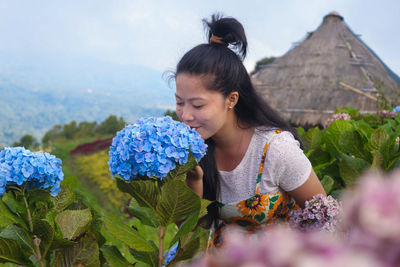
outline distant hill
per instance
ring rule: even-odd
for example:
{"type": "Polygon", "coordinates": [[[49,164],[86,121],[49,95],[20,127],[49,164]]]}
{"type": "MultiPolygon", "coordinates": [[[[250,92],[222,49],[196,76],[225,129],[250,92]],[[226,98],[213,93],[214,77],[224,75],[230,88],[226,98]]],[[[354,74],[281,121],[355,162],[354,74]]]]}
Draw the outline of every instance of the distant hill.
{"type": "Polygon", "coordinates": [[[123,117],[126,121],[131,122],[140,117],[162,115],[166,109],[173,109],[174,99],[174,92],[162,78],[162,73],[142,66],[113,64],[87,59],[65,63],[40,61],[40,63],[25,63],[20,60],[13,60],[4,55],[0,54],[0,146],[6,146],[19,139],[23,134],[30,134],[40,140],[43,134],[55,125],[67,123],[73,120],[80,121],[101,121],[112,114],[123,117]]]}

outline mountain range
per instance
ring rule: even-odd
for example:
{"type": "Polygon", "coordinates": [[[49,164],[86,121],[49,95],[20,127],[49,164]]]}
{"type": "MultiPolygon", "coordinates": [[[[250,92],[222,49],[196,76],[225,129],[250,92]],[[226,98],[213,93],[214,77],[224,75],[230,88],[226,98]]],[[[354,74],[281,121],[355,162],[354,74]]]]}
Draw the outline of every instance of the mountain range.
{"type": "Polygon", "coordinates": [[[78,121],[101,121],[110,115],[122,116],[129,123],[133,123],[138,117],[155,116],[160,116],[168,109],[174,109],[174,89],[168,83],[167,74],[144,66],[134,65],[125,65],[101,61],[91,58],[82,58],[59,60],[36,58],[36,60],[13,57],[0,53],[0,146],[10,145],[24,134],[30,134],[40,140],[44,133],[55,125],[67,123],[73,120],[78,121]]]}

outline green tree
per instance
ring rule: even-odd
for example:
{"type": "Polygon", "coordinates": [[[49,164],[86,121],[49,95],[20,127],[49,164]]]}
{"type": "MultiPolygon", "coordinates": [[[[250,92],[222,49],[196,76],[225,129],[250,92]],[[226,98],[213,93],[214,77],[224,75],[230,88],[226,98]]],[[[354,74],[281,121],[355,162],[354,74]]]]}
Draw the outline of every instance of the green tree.
{"type": "Polygon", "coordinates": [[[251,75],[256,73],[257,72],[261,69],[262,69],[262,67],[272,63],[275,61],[276,57],[272,57],[274,56],[270,57],[266,57],[256,62],[255,69],[250,73],[251,75]]]}
{"type": "Polygon", "coordinates": [[[118,131],[125,127],[126,123],[121,116],[119,119],[114,115],[111,115],[99,125],[96,130],[97,133],[107,135],[115,135],[117,131],[118,131]]]}
{"type": "Polygon", "coordinates": [[[164,116],[169,116],[174,120],[179,121],[179,119],[175,111],[169,110],[167,110],[164,114],[164,116]]]}
{"type": "Polygon", "coordinates": [[[22,136],[19,142],[14,142],[13,146],[15,147],[17,146],[21,146],[27,149],[37,148],[39,145],[38,141],[31,135],[27,134],[23,136],[22,136]]]}
{"type": "Polygon", "coordinates": [[[42,145],[45,147],[49,146],[49,145],[52,141],[53,143],[55,139],[61,135],[63,127],[60,125],[54,125],[53,128],[46,132],[42,139],[42,145]]]}
{"type": "Polygon", "coordinates": [[[67,139],[73,139],[78,131],[78,129],[76,121],[75,120],[68,124],[65,124],[63,128],[63,136],[67,139]]]}

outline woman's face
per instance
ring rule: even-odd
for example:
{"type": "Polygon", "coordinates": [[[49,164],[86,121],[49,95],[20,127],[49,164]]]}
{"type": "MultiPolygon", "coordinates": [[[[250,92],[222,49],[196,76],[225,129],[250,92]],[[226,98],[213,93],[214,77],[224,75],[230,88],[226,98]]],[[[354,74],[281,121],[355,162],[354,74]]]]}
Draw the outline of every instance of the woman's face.
{"type": "Polygon", "coordinates": [[[227,121],[228,109],[229,101],[219,92],[208,89],[205,85],[205,77],[183,73],[177,75],[176,80],[176,112],[179,118],[186,124],[197,131],[204,140],[211,137],[218,133],[225,125],[227,121]]]}

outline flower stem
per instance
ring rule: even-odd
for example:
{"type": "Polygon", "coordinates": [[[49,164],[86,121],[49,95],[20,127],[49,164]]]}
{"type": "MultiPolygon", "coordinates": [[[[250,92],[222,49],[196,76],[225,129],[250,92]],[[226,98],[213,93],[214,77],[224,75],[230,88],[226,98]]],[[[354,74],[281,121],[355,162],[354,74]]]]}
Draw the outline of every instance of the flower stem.
{"type": "Polygon", "coordinates": [[[41,267],[45,267],[45,265],[43,261],[42,260],[41,252],[40,251],[40,243],[41,241],[35,234],[34,237],[33,243],[35,247],[36,256],[39,262],[41,267]]]}
{"type": "Polygon", "coordinates": [[[33,232],[33,225],[32,218],[29,207],[27,200],[24,193],[22,194],[25,205],[27,211],[27,215],[29,224],[30,232],[33,232]]]}
{"type": "Polygon", "coordinates": [[[164,238],[165,232],[164,227],[160,226],[159,235],[159,253],[158,257],[159,259],[158,263],[158,267],[162,267],[163,261],[163,248],[164,238]]]}

